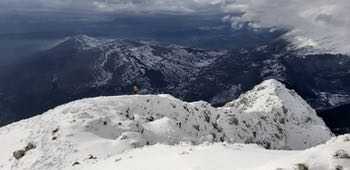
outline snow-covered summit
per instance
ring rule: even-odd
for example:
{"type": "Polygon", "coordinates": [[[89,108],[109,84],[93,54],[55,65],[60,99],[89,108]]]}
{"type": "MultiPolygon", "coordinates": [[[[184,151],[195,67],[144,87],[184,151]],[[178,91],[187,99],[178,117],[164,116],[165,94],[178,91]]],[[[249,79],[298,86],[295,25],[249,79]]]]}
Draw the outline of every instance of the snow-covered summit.
{"type": "Polygon", "coordinates": [[[285,139],[286,145],[295,149],[297,148],[302,149],[306,147],[310,147],[315,143],[319,143],[328,139],[331,133],[321,118],[318,117],[314,109],[293,90],[287,89],[284,84],[276,80],[273,79],[267,80],[256,86],[250,91],[242,95],[236,100],[227,104],[226,107],[233,107],[244,116],[251,115],[258,118],[267,119],[274,123],[278,127],[277,131],[283,131],[281,138],[285,139]],[[303,129],[309,129],[306,131],[303,129]]]}
{"type": "Polygon", "coordinates": [[[237,107],[240,111],[251,112],[269,112],[273,111],[277,107],[285,107],[285,109],[292,109],[296,113],[300,114],[314,112],[313,110],[295,91],[287,89],[284,84],[274,79],[264,81],[260,84],[256,86],[250,91],[246,93],[241,95],[239,99],[229,103],[225,106],[237,107]]]}
{"type": "Polygon", "coordinates": [[[184,142],[197,145],[208,142],[249,143],[256,143],[269,149],[302,149],[322,143],[330,139],[331,133],[321,120],[316,115],[312,108],[309,113],[282,112],[284,107],[288,108],[293,106],[287,102],[300,100],[295,93],[295,99],[283,100],[281,99],[279,103],[262,100],[261,106],[265,104],[274,108],[271,112],[267,109],[246,111],[248,106],[254,107],[254,101],[251,106],[246,103],[234,104],[253,94],[259,94],[265,98],[275,99],[277,94],[271,93],[263,94],[264,90],[257,90],[261,87],[271,88],[280,87],[281,92],[290,92],[283,86],[275,86],[278,82],[271,80],[262,84],[226,107],[216,108],[205,102],[186,103],[169,95],[143,95],[104,97],[85,99],[73,102],[60,106],[41,115],[0,128],[1,151],[0,156],[0,169],[25,170],[35,169],[39,170],[50,169],[63,169],[76,166],[94,164],[98,161],[108,159],[116,155],[132,149],[160,143],[170,145],[175,145],[184,142]]]}

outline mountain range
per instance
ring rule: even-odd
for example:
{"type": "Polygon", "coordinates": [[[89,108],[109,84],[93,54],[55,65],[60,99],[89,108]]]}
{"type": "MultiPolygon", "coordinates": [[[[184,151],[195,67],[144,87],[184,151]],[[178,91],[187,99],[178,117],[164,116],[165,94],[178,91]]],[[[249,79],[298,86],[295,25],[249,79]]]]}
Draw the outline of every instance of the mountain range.
{"type": "Polygon", "coordinates": [[[343,107],[348,108],[350,92],[350,58],[346,55],[303,53],[291,47],[289,43],[281,39],[277,39],[252,50],[216,50],[189,48],[175,45],[165,45],[153,42],[106,39],[98,39],[83,35],[79,35],[65,39],[52,48],[42,51],[11,67],[4,68],[0,76],[0,108],[0,123],[4,125],[25,118],[31,117],[59,105],[75,100],[88,97],[122,95],[135,93],[134,89],[136,86],[138,94],[170,94],[186,101],[193,101],[204,100],[215,106],[220,106],[235,99],[262,81],[273,78],[283,82],[289,88],[294,89],[319,113],[334,132],[345,133],[349,125],[348,121],[341,123],[337,122],[350,118],[343,112],[337,112],[336,110],[343,107]]]}

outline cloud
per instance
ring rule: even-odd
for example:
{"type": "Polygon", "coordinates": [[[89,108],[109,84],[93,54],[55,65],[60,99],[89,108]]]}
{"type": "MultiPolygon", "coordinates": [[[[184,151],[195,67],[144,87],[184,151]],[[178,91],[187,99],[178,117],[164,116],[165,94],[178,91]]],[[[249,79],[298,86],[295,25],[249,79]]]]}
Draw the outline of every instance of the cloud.
{"type": "Polygon", "coordinates": [[[228,3],[224,6],[224,11],[239,12],[243,14],[241,17],[225,17],[230,19],[234,26],[240,26],[240,23],[245,22],[250,22],[250,25],[254,27],[280,27],[289,28],[291,31],[286,36],[299,47],[311,46],[317,49],[337,53],[350,53],[350,19],[349,14],[350,4],[348,0],[269,0],[235,0],[235,1],[228,3]]]}
{"type": "Polygon", "coordinates": [[[129,11],[163,11],[186,12],[194,12],[200,9],[204,9],[210,6],[214,6],[222,0],[0,0],[0,8],[17,8],[24,9],[29,8],[33,10],[46,10],[50,9],[63,10],[71,9],[72,10],[84,10],[104,12],[115,12],[128,10],[129,11]]]}

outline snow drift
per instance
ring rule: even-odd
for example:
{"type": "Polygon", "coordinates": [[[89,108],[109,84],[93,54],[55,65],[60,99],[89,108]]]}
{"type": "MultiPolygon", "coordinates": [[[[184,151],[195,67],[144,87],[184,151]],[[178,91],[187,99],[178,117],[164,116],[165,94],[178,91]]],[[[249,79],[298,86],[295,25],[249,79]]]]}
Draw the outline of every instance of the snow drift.
{"type": "Polygon", "coordinates": [[[289,151],[267,150],[255,145],[229,144],[224,143],[208,144],[208,143],[195,146],[186,144],[174,146],[163,145],[159,144],[143,148],[137,149],[118,155],[112,157],[93,166],[88,166],[74,167],[71,169],[98,170],[118,169],[123,170],[137,169],[148,170],[182,170],[186,169],[201,170],[286,170],[348,170],[350,167],[350,135],[335,138],[325,144],[303,151],[289,151]]]}

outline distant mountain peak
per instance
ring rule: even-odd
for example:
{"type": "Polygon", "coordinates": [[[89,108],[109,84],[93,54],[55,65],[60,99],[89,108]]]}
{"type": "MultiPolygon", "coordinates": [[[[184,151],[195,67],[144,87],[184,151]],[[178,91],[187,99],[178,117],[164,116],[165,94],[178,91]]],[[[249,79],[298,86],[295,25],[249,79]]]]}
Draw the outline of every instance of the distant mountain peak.
{"type": "Polygon", "coordinates": [[[87,35],[81,34],[79,35],[71,36],[66,38],[62,43],[58,44],[58,46],[64,45],[68,44],[73,46],[74,47],[78,48],[82,50],[86,50],[88,49],[97,47],[107,42],[108,42],[108,40],[100,39],[91,37],[87,35]]]}

